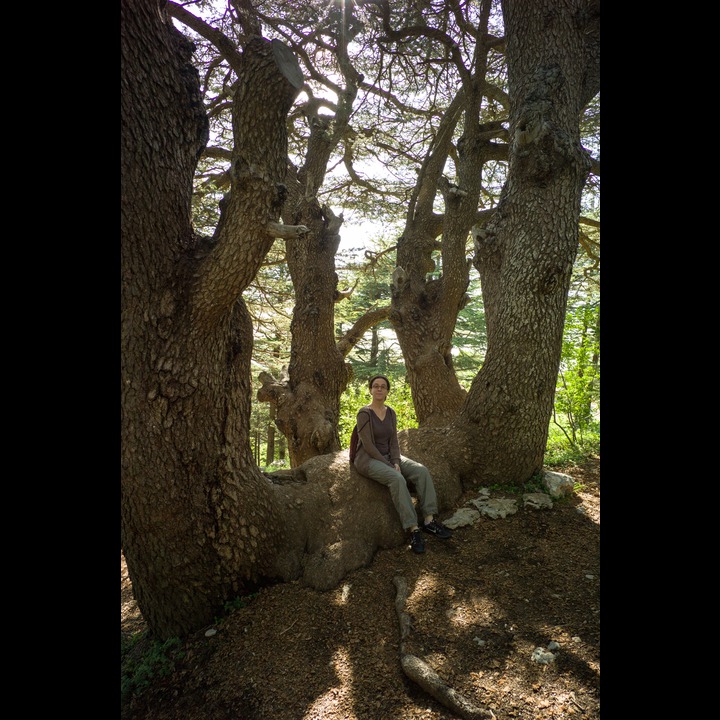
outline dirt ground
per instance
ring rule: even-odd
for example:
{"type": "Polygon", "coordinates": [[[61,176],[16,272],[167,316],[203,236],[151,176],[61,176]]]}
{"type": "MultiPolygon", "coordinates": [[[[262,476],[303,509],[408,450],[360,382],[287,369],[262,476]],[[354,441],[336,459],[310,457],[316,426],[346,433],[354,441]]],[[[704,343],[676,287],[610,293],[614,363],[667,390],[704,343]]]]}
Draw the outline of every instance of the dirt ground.
{"type": "MultiPolygon", "coordinates": [[[[472,708],[487,708],[500,720],[600,719],[600,498],[599,457],[579,467],[560,468],[582,486],[571,498],[555,501],[552,509],[532,510],[521,506],[516,514],[494,520],[483,516],[472,525],[456,529],[452,540],[444,541],[426,535],[426,553],[418,556],[406,546],[378,552],[369,567],[352,572],[337,589],[322,593],[291,583],[262,589],[244,606],[188,639],[171,675],[155,680],[153,685],[121,708],[122,720],[449,720],[472,716],[472,708]],[[411,620],[402,648],[435,671],[447,694],[465,702],[466,716],[452,711],[406,675],[400,662],[401,617],[411,620]],[[398,576],[407,584],[407,600],[396,609],[398,576]]],[[[127,636],[144,628],[121,555],[121,633],[127,636]]],[[[470,491],[456,507],[478,495],[470,491]]],[[[492,498],[512,496],[492,491],[492,498]]],[[[439,516],[446,520],[456,508],[439,516]]]]}

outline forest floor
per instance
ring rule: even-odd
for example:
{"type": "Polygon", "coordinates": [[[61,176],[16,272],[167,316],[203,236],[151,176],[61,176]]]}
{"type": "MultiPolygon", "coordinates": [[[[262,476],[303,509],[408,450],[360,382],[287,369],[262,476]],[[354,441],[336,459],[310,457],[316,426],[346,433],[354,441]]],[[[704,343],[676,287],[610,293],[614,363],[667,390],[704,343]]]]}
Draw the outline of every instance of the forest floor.
{"type": "MultiPolygon", "coordinates": [[[[571,497],[554,501],[552,509],[526,509],[519,500],[517,513],[493,520],[484,515],[473,524],[455,529],[453,538],[445,541],[426,535],[426,553],[417,556],[406,546],[378,551],[371,564],[348,575],[337,589],[320,593],[295,582],[263,588],[240,607],[186,640],[165,677],[154,676],[149,687],[122,705],[121,720],[450,720],[472,716],[472,707],[489,708],[499,720],[600,719],[600,461],[597,457],[580,466],[553,469],[570,475],[580,488],[571,497]],[[465,701],[466,715],[452,711],[406,675],[400,662],[402,613],[412,621],[402,649],[427,664],[445,687],[445,694],[465,701]],[[407,585],[406,601],[396,610],[399,576],[407,585]]],[[[138,638],[131,655],[138,661],[150,646],[134,599],[125,564],[121,555],[121,636],[138,638]]],[[[479,493],[469,491],[456,506],[461,507],[479,493]]],[[[520,497],[493,491],[491,498],[520,497]]],[[[454,513],[450,511],[439,515],[442,521],[454,513]]]]}

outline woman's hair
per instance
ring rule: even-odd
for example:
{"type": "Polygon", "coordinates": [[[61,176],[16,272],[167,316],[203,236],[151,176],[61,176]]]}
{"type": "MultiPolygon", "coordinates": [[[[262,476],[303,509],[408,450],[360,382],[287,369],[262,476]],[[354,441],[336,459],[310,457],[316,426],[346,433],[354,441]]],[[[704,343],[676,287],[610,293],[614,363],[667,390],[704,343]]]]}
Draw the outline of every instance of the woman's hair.
{"type": "Polygon", "coordinates": [[[377,379],[382,379],[386,382],[388,391],[389,392],[391,386],[390,382],[386,376],[382,375],[376,375],[372,377],[371,377],[369,381],[368,382],[368,386],[371,390],[373,382],[377,379]]]}

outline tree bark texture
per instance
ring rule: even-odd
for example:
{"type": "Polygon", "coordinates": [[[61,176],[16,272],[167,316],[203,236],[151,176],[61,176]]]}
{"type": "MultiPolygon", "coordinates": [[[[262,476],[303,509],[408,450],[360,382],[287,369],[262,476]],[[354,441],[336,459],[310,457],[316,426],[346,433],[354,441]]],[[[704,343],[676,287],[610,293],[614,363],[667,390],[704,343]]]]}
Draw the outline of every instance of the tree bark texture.
{"type": "Polygon", "coordinates": [[[233,156],[233,186],[213,241],[201,243],[191,230],[190,209],[193,173],[209,133],[196,71],[191,64],[192,46],[172,26],[155,0],[126,0],[121,4],[122,162],[121,213],[121,541],[139,608],[154,635],[162,638],[185,634],[211,621],[224,602],[272,568],[280,541],[282,514],[275,491],[254,465],[249,435],[252,326],[240,295],[253,277],[271,242],[259,228],[280,217],[287,148],[285,118],[298,89],[275,61],[272,44],[257,38],[245,49],[236,98],[236,127],[241,147],[233,156]]]}
{"type": "Polygon", "coordinates": [[[464,242],[460,255],[453,251],[449,237],[443,239],[442,276],[433,278],[427,277],[437,269],[432,254],[441,249],[435,238],[443,231],[442,220],[433,213],[434,199],[449,150],[452,133],[458,121],[460,104],[456,103],[446,113],[437,136],[435,144],[421,170],[413,199],[410,204],[404,232],[398,242],[397,265],[393,275],[391,321],[403,353],[407,380],[411,388],[417,419],[421,426],[446,424],[456,413],[466,395],[458,382],[452,366],[451,339],[458,311],[462,305],[469,280],[468,268],[464,255],[464,242]]]}
{"type": "Polygon", "coordinates": [[[428,157],[421,170],[410,205],[404,233],[398,242],[397,265],[392,294],[393,310],[390,317],[402,349],[418,421],[421,427],[442,426],[455,419],[466,395],[454,372],[451,342],[458,314],[468,301],[469,267],[466,252],[468,235],[478,216],[478,205],[482,190],[482,165],[489,160],[504,157],[505,149],[500,149],[490,140],[503,134],[501,126],[481,126],[478,119],[486,84],[487,55],[489,51],[487,28],[490,3],[485,3],[472,68],[462,72],[463,84],[445,114],[428,157]],[[464,123],[462,136],[457,145],[457,185],[451,185],[443,173],[450,152],[453,133],[461,118],[464,123]],[[438,188],[443,196],[445,211],[442,217],[435,215],[433,209],[438,188]],[[440,251],[441,276],[428,278],[436,269],[433,255],[440,251]]]}
{"type": "Polygon", "coordinates": [[[587,52],[588,26],[595,30],[594,3],[581,0],[505,0],[502,4],[505,21],[510,103],[510,146],[508,178],[494,216],[477,235],[474,263],[480,273],[486,314],[488,349],[483,366],[474,380],[461,414],[461,421],[477,427],[473,473],[476,480],[489,483],[522,483],[541,470],[560,359],[567,295],[578,244],[578,224],[581,192],[590,168],[589,158],[580,143],[579,122],[584,104],[600,89],[588,86],[588,78],[597,77],[594,67],[600,52],[587,52]]]}
{"type": "Polygon", "coordinates": [[[294,289],[295,302],[291,324],[291,352],[286,383],[274,383],[274,392],[265,386],[258,392],[258,398],[275,404],[277,425],[287,439],[291,467],[297,467],[310,458],[339,450],[338,422],[340,410],[340,398],[347,385],[349,374],[342,354],[338,348],[334,330],[334,311],[339,279],[335,270],[335,257],[340,241],[339,229],[342,219],[334,216],[328,207],[320,208],[316,197],[306,198],[297,193],[299,183],[292,176],[289,180],[290,198],[289,204],[297,211],[292,216],[294,224],[300,221],[310,229],[304,237],[286,241],[286,255],[294,289]]]}
{"type": "MultiPolygon", "coordinates": [[[[306,226],[309,230],[303,236],[286,241],[286,255],[295,297],[291,327],[291,353],[286,380],[280,381],[264,373],[263,386],[258,393],[258,399],[276,407],[276,424],[288,441],[291,467],[297,467],[310,458],[340,450],[338,427],[341,396],[347,385],[349,372],[335,334],[335,304],[339,297],[335,258],[339,246],[342,216],[336,216],[329,207],[320,205],[317,195],[323,182],[330,157],[347,129],[360,78],[350,64],[345,46],[338,42],[337,51],[345,82],[334,116],[320,116],[307,112],[306,119],[310,132],[305,160],[300,168],[291,168],[287,178],[288,197],[284,215],[287,224],[306,226]]],[[[349,18],[343,13],[343,26],[337,37],[345,37],[349,18]]]]}

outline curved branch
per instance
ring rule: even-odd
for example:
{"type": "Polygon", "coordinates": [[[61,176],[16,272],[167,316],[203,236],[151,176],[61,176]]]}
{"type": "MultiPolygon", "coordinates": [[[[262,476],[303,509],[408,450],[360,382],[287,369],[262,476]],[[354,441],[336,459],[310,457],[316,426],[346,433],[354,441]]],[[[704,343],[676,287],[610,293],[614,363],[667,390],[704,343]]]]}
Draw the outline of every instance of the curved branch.
{"type": "Polygon", "coordinates": [[[225,58],[238,76],[241,71],[242,56],[233,42],[223,33],[212,27],[176,3],[169,1],[166,5],[167,14],[187,26],[214,45],[225,58]]]}
{"type": "Polygon", "coordinates": [[[339,302],[350,297],[351,297],[359,282],[359,277],[358,277],[352,287],[347,289],[343,291],[336,290],[334,298],[335,303],[339,302]]]}
{"type": "Polygon", "coordinates": [[[390,306],[386,306],[366,313],[356,321],[350,329],[337,343],[337,348],[344,358],[346,357],[368,329],[378,324],[388,318],[391,310],[390,306]]]}

